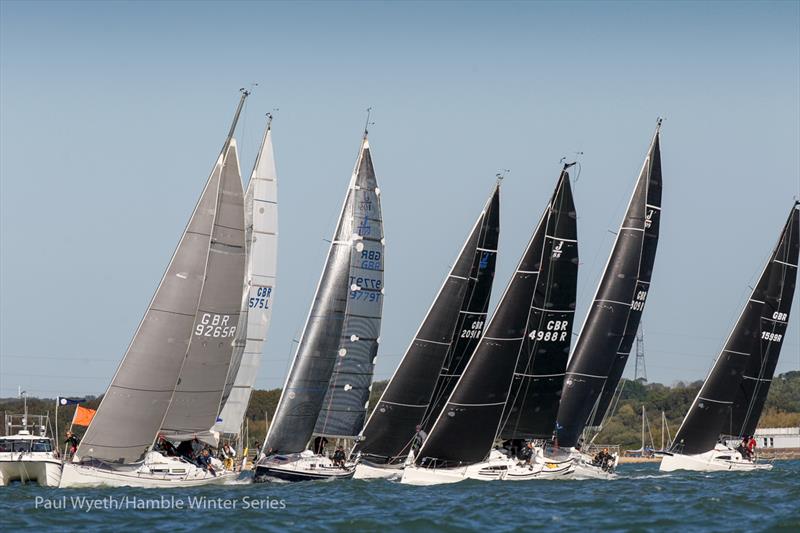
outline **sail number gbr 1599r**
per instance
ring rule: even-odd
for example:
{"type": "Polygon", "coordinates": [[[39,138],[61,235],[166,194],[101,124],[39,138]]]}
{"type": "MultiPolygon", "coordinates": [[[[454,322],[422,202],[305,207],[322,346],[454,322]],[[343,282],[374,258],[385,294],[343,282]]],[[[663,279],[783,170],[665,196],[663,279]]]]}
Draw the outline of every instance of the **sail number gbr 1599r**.
{"type": "Polygon", "coordinates": [[[231,320],[231,315],[222,315],[211,313],[203,313],[200,319],[200,323],[197,324],[194,334],[200,336],[219,338],[225,338],[234,336],[236,329],[236,325],[230,325],[231,320]]]}

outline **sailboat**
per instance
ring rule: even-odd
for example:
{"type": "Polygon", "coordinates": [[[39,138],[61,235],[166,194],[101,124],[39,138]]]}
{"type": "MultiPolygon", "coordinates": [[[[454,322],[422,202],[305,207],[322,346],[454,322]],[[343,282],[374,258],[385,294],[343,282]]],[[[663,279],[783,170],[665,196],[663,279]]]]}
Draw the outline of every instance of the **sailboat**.
{"type": "Polygon", "coordinates": [[[173,439],[194,438],[195,434],[206,442],[214,441],[210,429],[215,423],[236,337],[245,270],[245,247],[243,194],[234,131],[248,92],[243,90],[233,122],[220,154],[166,271],[115,375],[71,462],[65,463],[60,486],[67,487],[104,484],[114,486],[158,487],[192,486],[222,481],[233,474],[202,469],[180,457],[167,456],[153,449],[160,435],[173,439]]]}
{"type": "Polygon", "coordinates": [[[379,344],[383,300],[384,244],[380,198],[366,130],[320,280],[296,353],[255,469],[255,482],[274,480],[294,481],[353,477],[355,461],[348,460],[338,465],[323,453],[322,444],[328,439],[356,439],[364,427],[374,366],[379,344]],[[314,450],[306,449],[312,436],[316,436],[314,450]]]}
{"type": "Polygon", "coordinates": [[[606,414],[632,348],[647,298],[654,264],[659,233],[662,183],[660,149],[660,135],[661,119],[659,119],[652,141],[592,304],[579,336],[567,370],[558,411],[556,427],[557,445],[570,450],[577,463],[576,475],[588,477],[608,477],[610,473],[591,465],[591,459],[578,452],[579,441],[587,425],[600,426],[606,414]]]}
{"type": "Polygon", "coordinates": [[[227,377],[222,399],[222,407],[213,430],[237,442],[240,453],[247,444],[242,442],[242,425],[261,362],[264,343],[269,329],[275,288],[277,265],[277,229],[278,224],[277,179],[272,142],[272,116],[268,113],[268,122],[244,197],[245,213],[245,239],[247,258],[247,271],[234,351],[227,377]]]}
{"type": "Polygon", "coordinates": [[[669,452],[664,453],[660,468],[663,471],[685,470],[704,471],[746,471],[771,469],[773,465],[759,463],[744,456],[741,451],[727,448],[719,437],[723,435],[740,438],[752,436],[758,423],[776,366],[787,327],[796,283],[800,242],[800,212],[795,201],[774,249],[723,348],[676,434],[669,452]]]}
{"type": "Polygon", "coordinates": [[[481,336],[486,317],[494,277],[499,230],[499,202],[500,180],[499,178],[472,228],[458,256],[396,370],[366,424],[362,436],[353,451],[359,458],[354,478],[392,478],[401,476],[403,466],[410,457],[412,444],[417,428],[432,424],[481,336]]]}
{"type": "Polygon", "coordinates": [[[571,461],[555,462],[547,460],[537,451],[529,461],[519,462],[517,458],[493,448],[496,438],[506,431],[525,436],[535,430],[536,404],[548,410],[552,400],[547,393],[553,380],[562,381],[570,344],[575,302],[578,266],[576,215],[567,169],[570,165],[564,165],[554,192],[499,303],[465,369],[414,460],[403,472],[402,483],[424,485],[457,482],[466,479],[493,480],[522,480],[564,476],[572,471],[571,461]],[[550,358],[563,360],[561,373],[544,372],[550,358]],[[536,399],[539,392],[544,395],[541,402],[536,399]]]}

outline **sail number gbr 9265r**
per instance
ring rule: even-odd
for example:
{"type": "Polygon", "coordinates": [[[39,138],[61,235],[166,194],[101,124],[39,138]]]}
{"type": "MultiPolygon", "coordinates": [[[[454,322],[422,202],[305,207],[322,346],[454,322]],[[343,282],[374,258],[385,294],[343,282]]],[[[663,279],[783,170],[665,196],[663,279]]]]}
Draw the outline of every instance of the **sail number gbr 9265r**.
{"type": "Polygon", "coordinates": [[[222,315],[211,313],[203,313],[195,329],[194,335],[219,338],[233,337],[236,331],[236,325],[230,325],[231,320],[231,315],[222,315]]]}

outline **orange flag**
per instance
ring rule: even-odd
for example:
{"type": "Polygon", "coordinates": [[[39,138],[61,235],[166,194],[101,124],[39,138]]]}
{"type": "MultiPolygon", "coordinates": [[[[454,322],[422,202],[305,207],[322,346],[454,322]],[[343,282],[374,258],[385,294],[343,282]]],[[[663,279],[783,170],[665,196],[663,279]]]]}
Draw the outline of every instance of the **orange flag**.
{"type": "Polygon", "coordinates": [[[96,410],[85,408],[81,406],[77,406],[73,420],[73,425],[84,426],[88,426],[92,420],[96,412],[96,410]]]}

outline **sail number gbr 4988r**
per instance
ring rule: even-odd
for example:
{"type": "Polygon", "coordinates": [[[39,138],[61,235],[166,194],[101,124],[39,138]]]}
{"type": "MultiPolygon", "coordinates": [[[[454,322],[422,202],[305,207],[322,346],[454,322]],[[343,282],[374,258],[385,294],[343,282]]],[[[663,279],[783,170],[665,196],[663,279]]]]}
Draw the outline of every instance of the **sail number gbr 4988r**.
{"type": "Polygon", "coordinates": [[[194,335],[217,338],[225,338],[234,336],[236,329],[236,325],[231,325],[231,316],[212,313],[203,313],[195,329],[194,335]]]}

